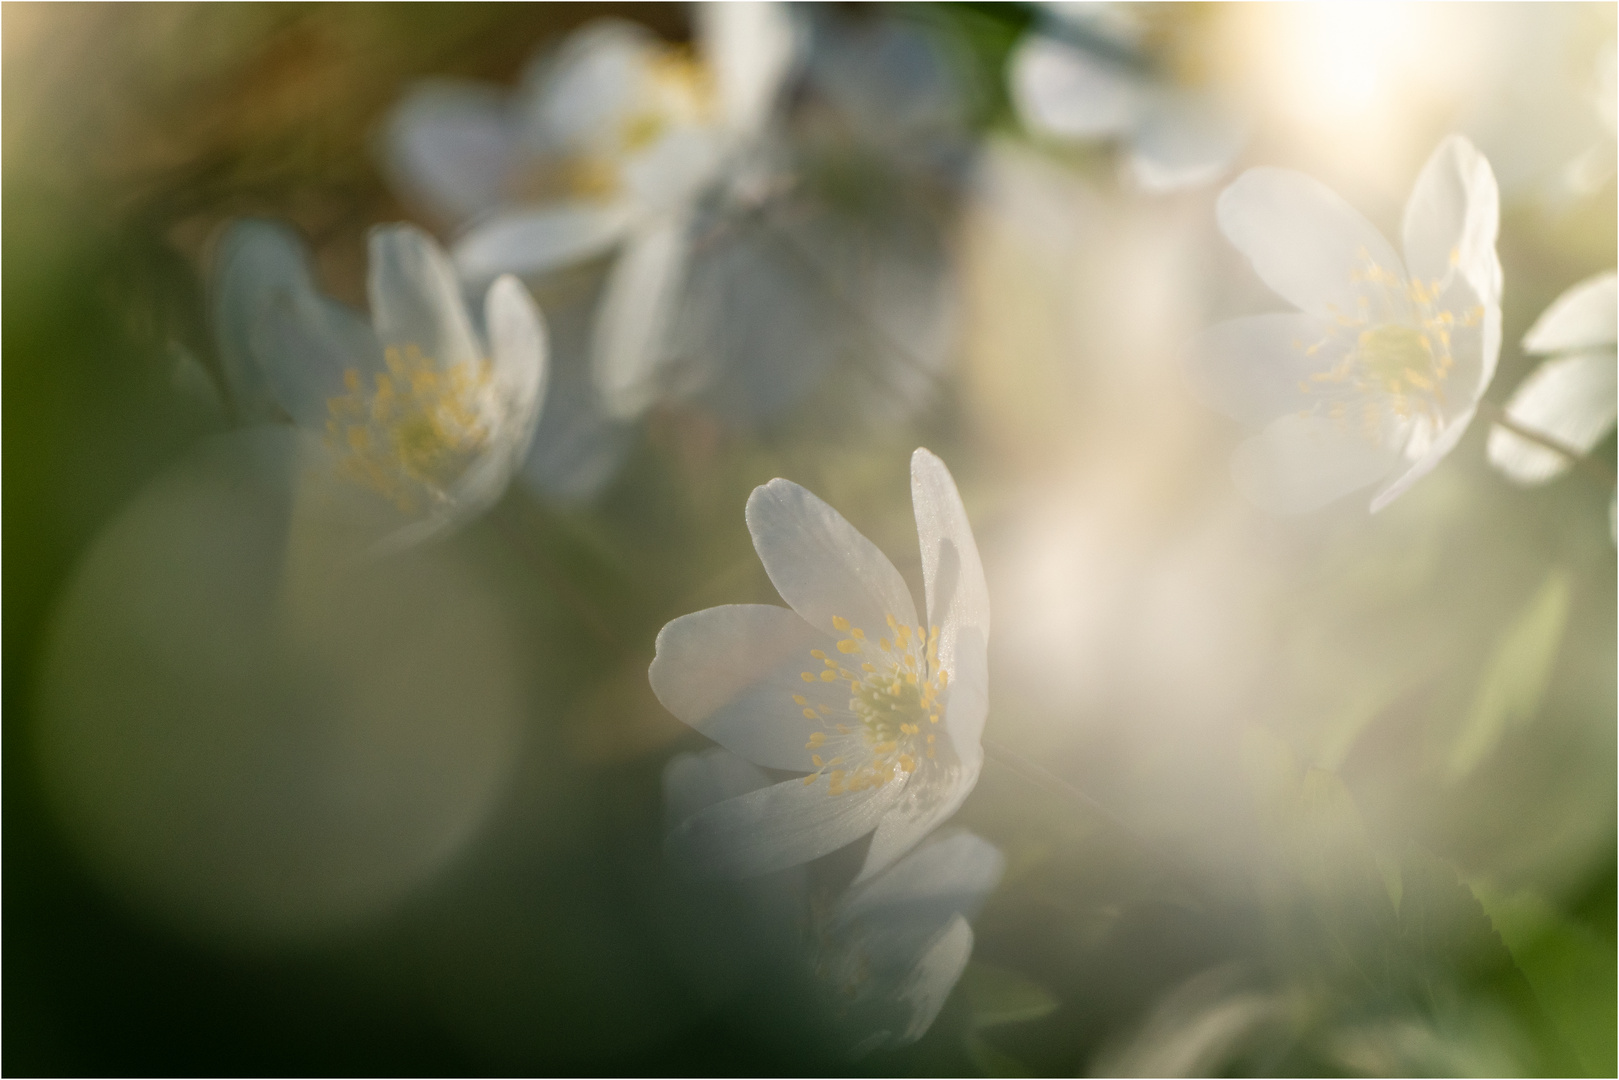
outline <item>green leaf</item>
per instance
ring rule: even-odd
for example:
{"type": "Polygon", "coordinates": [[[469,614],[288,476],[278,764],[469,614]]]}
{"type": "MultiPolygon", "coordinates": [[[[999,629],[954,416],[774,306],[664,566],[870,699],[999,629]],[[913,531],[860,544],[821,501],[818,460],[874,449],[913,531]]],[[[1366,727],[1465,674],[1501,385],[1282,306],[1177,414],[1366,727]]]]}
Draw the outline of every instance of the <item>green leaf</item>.
{"type": "Polygon", "coordinates": [[[1545,692],[1567,619],[1570,599],[1569,577],[1562,569],[1554,569],[1520,615],[1501,636],[1486,667],[1469,712],[1446,760],[1446,778],[1453,783],[1467,777],[1495,748],[1508,730],[1532,719],[1545,692]]]}
{"type": "Polygon", "coordinates": [[[1521,892],[1510,896],[1484,887],[1474,888],[1491,921],[1558,1030],[1579,1055],[1591,1075],[1612,1075],[1619,1065],[1614,1018],[1619,1005],[1615,948],[1588,928],[1568,918],[1535,893],[1521,892]]]}
{"type": "Polygon", "coordinates": [[[1009,1077],[1028,1077],[1033,1075],[1033,1071],[1016,1058],[1001,1051],[975,1032],[967,1032],[965,1043],[968,1055],[976,1067],[986,1076],[1009,1077]]]}
{"type": "Polygon", "coordinates": [[[960,987],[971,1009],[973,1030],[980,1030],[996,1026],[1037,1020],[1053,1012],[1059,1005],[1058,1001],[1042,987],[1016,972],[978,962],[971,962],[963,974],[960,987]]]}

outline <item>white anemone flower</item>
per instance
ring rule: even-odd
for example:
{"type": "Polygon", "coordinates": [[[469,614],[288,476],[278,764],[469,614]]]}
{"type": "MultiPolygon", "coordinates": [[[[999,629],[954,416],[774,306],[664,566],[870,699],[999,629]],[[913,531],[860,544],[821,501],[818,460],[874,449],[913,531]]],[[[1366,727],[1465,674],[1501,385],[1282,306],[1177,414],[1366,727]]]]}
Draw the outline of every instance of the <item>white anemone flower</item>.
{"type": "Polygon", "coordinates": [[[532,438],[546,382],[547,349],[544,319],[521,282],[506,275],[487,289],[480,335],[463,300],[453,266],[435,240],[411,225],[381,226],[370,231],[368,287],[371,321],[318,291],[307,249],[291,228],[268,221],[240,220],[228,227],[217,248],[212,287],[212,316],[223,372],[237,410],[244,421],[287,420],[316,436],[339,489],[357,494],[356,504],[386,514],[385,548],[414,544],[481,513],[499,499],[532,438]]]}
{"type": "Polygon", "coordinates": [[[504,272],[529,275],[563,267],[619,249],[596,312],[590,360],[596,389],[609,414],[631,418],[655,399],[657,365],[677,304],[690,246],[690,222],[697,200],[739,159],[767,119],[794,55],[793,29],[784,12],[771,3],[699,5],[700,60],[631,23],[613,19],[593,21],[530,66],[517,93],[508,97],[487,86],[440,81],[422,84],[397,106],[386,127],[387,160],[398,184],[462,231],[453,248],[460,273],[476,286],[504,272]]]}
{"type": "Polygon", "coordinates": [[[1044,28],[1027,33],[1015,47],[1007,67],[1012,99],[1022,124],[1034,134],[1062,142],[1118,141],[1125,147],[1132,176],[1145,191],[1164,192],[1212,182],[1228,169],[1247,139],[1242,123],[1213,97],[1170,85],[1149,75],[1135,58],[1135,40],[1141,35],[1131,13],[1121,5],[1090,3],[1048,6],[1051,16],[1044,28]]]}
{"type": "Polygon", "coordinates": [[[941,460],[923,448],[912,456],[912,490],[926,592],[927,623],[918,619],[909,587],[888,559],[831,507],[798,485],[779,478],[755,489],[745,509],[748,528],[769,577],[791,610],[769,605],[727,605],[680,617],[662,628],[648,677],[663,706],[715,742],[759,766],[805,774],[702,810],[671,833],[670,850],[702,872],[728,876],[753,876],[808,862],[874,832],[859,882],[894,863],[956,810],[976,783],[984,759],[980,742],[987,711],[988,597],[979,554],[955,484],[941,460]]]}
{"type": "MultiPolygon", "coordinates": [[[[1611,270],[1576,284],[1557,298],[1537,320],[1521,343],[1525,353],[1549,356],[1515,390],[1506,407],[1506,415],[1516,426],[1545,436],[1577,454],[1586,454],[1613,429],[1619,414],[1619,356],[1616,352],[1616,324],[1619,320],[1619,278],[1611,270]]],[[[1571,465],[1571,459],[1497,425],[1491,430],[1487,446],[1489,460],[1509,478],[1524,485],[1542,484],[1562,474],[1571,465]]]]}
{"type": "MultiPolygon", "coordinates": [[[[1005,859],[995,846],[968,831],[935,834],[880,873],[829,900],[816,900],[801,867],[756,882],[753,910],[772,920],[778,936],[806,952],[814,975],[838,1014],[838,1025],[854,1055],[913,1043],[928,1031],[969,961],[974,941],[971,921],[1002,878],[1005,859]]],[[[762,771],[720,747],[703,752],[682,754],[671,760],[664,773],[665,802],[671,817],[680,820],[720,802],[768,789],[771,782],[762,771]]]]}
{"type": "Polygon", "coordinates": [[[1495,371],[1500,345],[1501,268],[1495,249],[1499,213],[1497,188],[1488,163],[1464,137],[1450,136],[1428,158],[1404,210],[1403,259],[1375,228],[1331,190],[1305,174],[1274,168],[1249,169],[1221,194],[1217,207],[1220,229],[1250,261],[1262,281],[1301,310],[1229,320],[1204,332],[1191,349],[1191,376],[1211,403],[1243,421],[1264,425],[1262,432],[1239,446],[1231,465],[1240,491],[1264,509],[1281,514],[1307,512],[1365,486],[1380,484],[1370,506],[1375,513],[1425,475],[1458,443],[1495,371]]]}

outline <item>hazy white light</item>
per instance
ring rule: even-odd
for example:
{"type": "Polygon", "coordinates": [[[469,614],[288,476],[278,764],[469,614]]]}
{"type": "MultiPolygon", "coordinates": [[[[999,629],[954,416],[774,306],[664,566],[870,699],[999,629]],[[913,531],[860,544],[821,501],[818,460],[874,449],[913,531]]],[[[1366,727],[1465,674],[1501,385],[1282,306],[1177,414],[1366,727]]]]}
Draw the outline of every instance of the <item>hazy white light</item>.
{"type": "Polygon", "coordinates": [[[42,681],[40,749],[44,777],[56,809],[94,871],[115,890],[190,932],[262,943],[309,937],[372,916],[431,874],[470,837],[501,790],[515,750],[521,707],[513,646],[498,603],[451,547],[441,545],[380,560],[327,560],[328,572],[290,589],[289,564],[317,569],[312,553],[291,543],[294,431],[279,427],[212,439],[151,484],[96,538],[55,610],[42,681]]]}
{"type": "Polygon", "coordinates": [[[1386,84],[1399,52],[1407,18],[1404,6],[1390,3],[1303,4],[1286,8],[1282,28],[1281,55],[1289,57],[1293,92],[1282,100],[1287,107],[1323,120],[1357,116],[1372,108],[1386,84]]]}

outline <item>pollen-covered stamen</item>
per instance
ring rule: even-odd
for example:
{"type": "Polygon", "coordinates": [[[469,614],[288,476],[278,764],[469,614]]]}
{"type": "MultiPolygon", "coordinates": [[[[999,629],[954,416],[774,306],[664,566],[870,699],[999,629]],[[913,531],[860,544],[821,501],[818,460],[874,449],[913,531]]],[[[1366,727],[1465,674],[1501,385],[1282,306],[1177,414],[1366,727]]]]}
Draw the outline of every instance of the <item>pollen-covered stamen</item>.
{"type": "Polygon", "coordinates": [[[443,370],[414,344],[403,348],[391,347],[385,351],[386,373],[378,372],[369,388],[356,368],[344,371],[345,393],[328,399],[327,443],[340,456],[339,473],[387,498],[407,514],[446,498],[447,489],[488,442],[490,431],[482,404],[491,383],[491,366],[487,360],[463,361],[443,370]]]}
{"type": "Polygon", "coordinates": [[[1365,249],[1360,250],[1362,265],[1351,271],[1351,280],[1361,287],[1354,316],[1330,307],[1334,315],[1325,337],[1312,343],[1293,342],[1307,357],[1333,346],[1344,351],[1343,359],[1327,371],[1319,371],[1299,383],[1299,391],[1313,400],[1301,415],[1323,415],[1347,428],[1358,422],[1358,431],[1371,442],[1381,442],[1388,431],[1410,431],[1404,422],[1418,419],[1426,430],[1444,426],[1444,383],[1455,365],[1451,334],[1458,325],[1474,326],[1483,318],[1483,308],[1475,307],[1459,320],[1454,312],[1438,305],[1455,277],[1459,256],[1455,252],[1444,279],[1432,281],[1409,279],[1376,263],[1365,249]]]}
{"type": "Polygon", "coordinates": [[[824,761],[819,754],[811,756],[817,770],[805,778],[806,785],[828,773],[830,794],[840,794],[883,784],[916,771],[920,761],[936,757],[937,747],[934,728],[941,720],[949,674],[939,667],[938,646],[939,627],[902,626],[891,615],[887,620],[894,639],[882,638],[873,643],[863,629],[836,615],[832,627],[845,636],[836,642],[837,653],[851,658],[847,666],[821,649],[811,650],[811,657],[826,665],[819,674],[806,670],[800,674],[805,684],[848,683],[849,696],[843,709],[813,704],[801,693],[792,697],[806,719],[825,721],[835,715],[848,717],[853,723],[835,722],[810,734],[806,749],[832,748],[837,756],[824,761]]]}

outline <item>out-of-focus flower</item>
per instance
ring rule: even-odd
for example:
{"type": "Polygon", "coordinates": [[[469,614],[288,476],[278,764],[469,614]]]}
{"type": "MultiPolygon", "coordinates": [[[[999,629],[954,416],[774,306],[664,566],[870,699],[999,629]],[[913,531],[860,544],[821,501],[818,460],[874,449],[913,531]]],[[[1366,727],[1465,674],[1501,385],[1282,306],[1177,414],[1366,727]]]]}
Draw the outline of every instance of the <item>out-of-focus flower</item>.
{"type": "Polygon", "coordinates": [[[444,82],[423,83],[396,108],[385,133],[389,163],[399,185],[463,230],[453,249],[460,272],[475,285],[504,272],[532,275],[620,249],[596,308],[590,355],[595,386],[609,414],[632,417],[654,401],[658,363],[675,310],[690,249],[690,219],[697,199],[739,159],[768,116],[794,53],[792,26],[775,4],[743,3],[699,6],[700,60],[619,19],[592,22],[533,64],[509,101],[488,87],[444,82]]]}
{"type": "Polygon", "coordinates": [[[1229,167],[1247,138],[1240,120],[1211,96],[1174,86],[1151,76],[1137,49],[1144,28],[1124,5],[1085,3],[1048,6],[1052,16],[1041,29],[1030,32],[1016,46],[1008,66],[1013,101],[1023,125],[1036,135],[1068,142],[1118,140],[1126,146],[1133,179],[1148,191],[1166,191],[1212,182],[1229,167]]]}
{"type": "MultiPolygon", "coordinates": [[[[1619,279],[1612,270],[1584,280],[1561,294],[1533,325],[1521,344],[1526,353],[1549,356],[1517,387],[1507,405],[1505,414],[1516,426],[1544,435],[1577,454],[1587,453],[1614,427],[1619,411],[1619,356],[1616,352],[1616,323],[1619,319],[1619,279]]],[[[1571,465],[1571,459],[1497,425],[1491,429],[1487,449],[1490,461],[1511,479],[1525,485],[1541,484],[1560,475],[1571,465]]]]}
{"type": "MultiPolygon", "coordinates": [[[[776,931],[806,953],[816,980],[835,1011],[839,1029],[854,1054],[912,1043],[927,1032],[968,962],[973,946],[972,920],[1001,877],[1005,859],[996,847],[970,832],[958,831],[930,838],[883,871],[832,899],[815,897],[801,867],[754,883],[769,890],[757,896],[753,909],[774,914],[776,931]]],[[[672,819],[685,818],[722,801],[769,789],[770,780],[763,772],[721,747],[675,757],[665,770],[665,800],[672,819]]]]}
{"type": "Polygon", "coordinates": [[[212,308],[221,364],[236,407],[244,420],[290,419],[297,426],[322,436],[327,465],[366,508],[386,514],[386,548],[414,544],[482,512],[500,497],[533,436],[546,377],[546,333],[540,312],[520,282],[508,276],[497,279],[485,294],[483,335],[475,329],[452,266],[437,242],[412,225],[378,227],[370,233],[368,290],[372,322],[318,291],[305,246],[289,228],[262,220],[233,222],[221,239],[215,263],[212,308]]]}
{"type": "Polygon", "coordinates": [[[1194,343],[1190,363],[1192,379],[1211,403],[1241,420],[1265,425],[1263,432],[1239,446],[1231,467],[1236,484],[1252,501],[1276,513],[1302,513],[1381,480],[1370,509],[1379,510],[1432,469],[1459,441],[1495,371],[1500,345],[1501,267],[1495,251],[1499,195],[1488,163],[1465,138],[1444,139],[1426,163],[1407,202],[1403,222],[1404,260],[1375,228],[1331,190],[1304,174],[1273,168],[1250,169],[1221,194],[1217,210],[1220,229],[1251,261],[1261,280],[1301,311],[1228,320],[1208,330],[1194,343]]]}
{"type": "Polygon", "coordinates": [[[662,629],[648,677],[665,708],[721,745],[757,765],[808,774],[706,808],[671,833],[670,851],[705,872],[737,877],[761,874],[808,862],[875,830],[859,882],[891,865],[954,812],[974,786],[982,765],[981,734],[987,711],[988,598],[978,551],[954,482],[941,460],[923,448],[912,456],[912,492],[922,557],[929,623],[919,622],[908,586],[886,557],[832,508],[798,485],[779,478],[754,490],[745,517],[766,571],[791,610],[763,604],[715,607],[674,620],[662,629]]]}

